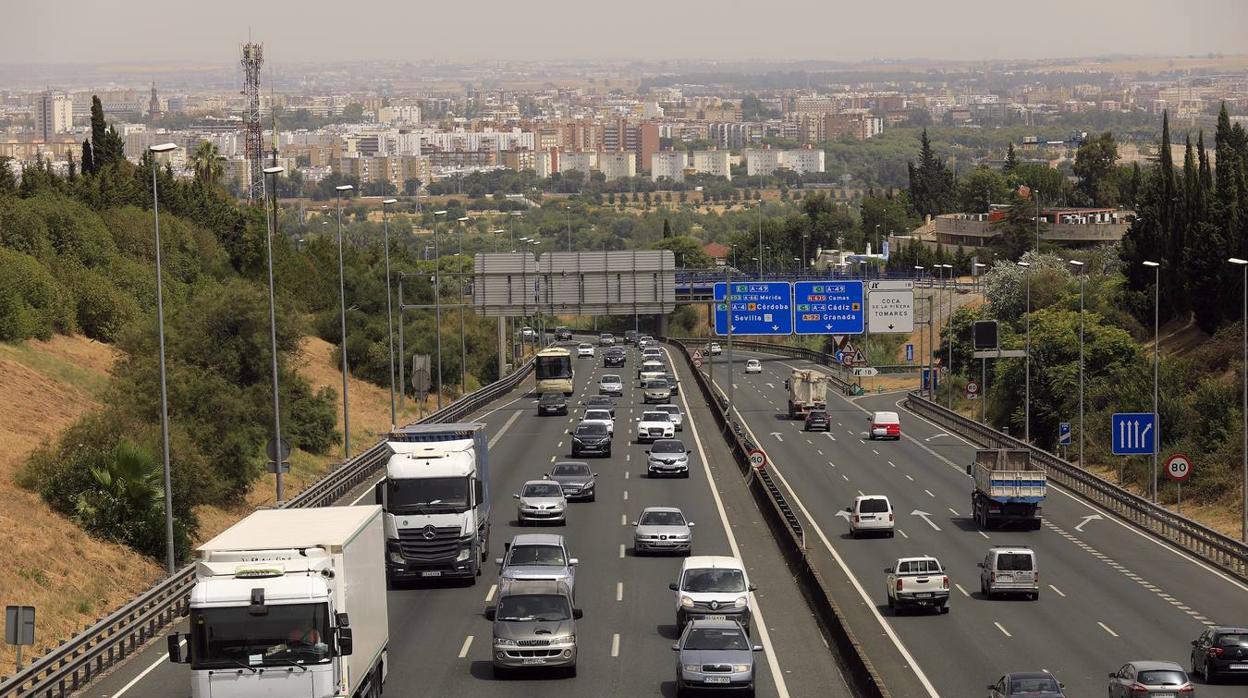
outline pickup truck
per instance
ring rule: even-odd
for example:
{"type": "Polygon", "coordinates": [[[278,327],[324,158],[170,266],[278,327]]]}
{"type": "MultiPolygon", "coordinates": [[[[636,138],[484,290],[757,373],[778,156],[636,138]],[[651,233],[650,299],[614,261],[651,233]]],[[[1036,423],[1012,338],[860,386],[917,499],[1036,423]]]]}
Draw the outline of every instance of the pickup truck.
{"type": "Polygon", "coordinates": [[[938,608],[940,613],[948,613],[950,598],[950,581],[939,561],[935,558],[926,556],[899,558],[892,566],[885,568],[888,607],[898,614],[903,610],[912,607],[927,608],[938,608]]]}

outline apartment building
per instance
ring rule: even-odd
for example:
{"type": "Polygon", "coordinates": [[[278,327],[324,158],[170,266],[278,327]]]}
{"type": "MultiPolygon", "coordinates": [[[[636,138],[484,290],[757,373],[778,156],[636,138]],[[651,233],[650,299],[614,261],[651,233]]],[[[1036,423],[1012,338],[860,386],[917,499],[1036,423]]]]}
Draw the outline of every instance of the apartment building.
{"type": "Polygon", "coordinates": [[[47,91],[38,96],[36,102],[35,117],[36,131],[43,142],[48,143],[56,140],[55,135],[72,131],[74,110],[72,98],[64,94],[47,91]]]}
{"type": "Polygon", "coordinates": [[[681,183],[684,179],[684,173],[689,164],[687,151],[679,151],[663,151],[657,152],[652,155],[650,170],[652,180],[656,181],[662,178],[666,178],[681,183]]]}
{"type": "Polygon", "coordinates": [[[574,152],[563,152],[559,154],[558,171],[562,173],[577,171],[582,172],[587,178],[592,170],[598,169],[598,157],[599,153],[595,150],[574,152]]]}
{"type": "Polygon", "coordinates": [[[692,164],[693,169],[700,173],[715,176],[720,176],[731,181],[731,166],[730,152],[726,150],[702,150],[704,151],[693,151],[692,164]]]}
{"type": "Polygon", "coordinates": [[[636,155],[632,152],[616,152],[614,153],[599,153],[598,158],[598,169],[604,176],[607,182],[623,178],[636,176],[636,155]]]}

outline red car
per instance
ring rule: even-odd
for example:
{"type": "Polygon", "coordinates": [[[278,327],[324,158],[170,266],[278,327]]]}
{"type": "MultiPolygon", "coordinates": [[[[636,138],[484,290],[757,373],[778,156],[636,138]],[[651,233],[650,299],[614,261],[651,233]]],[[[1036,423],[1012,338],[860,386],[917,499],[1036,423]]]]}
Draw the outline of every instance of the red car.
{"type": "Polygon", "coordinates": [[[868,418],[870,422],[870,426],[868,434],[870,440],[874,440],[878,438],[886,438],[899,440],[901,435],[899,416],[897,412],[875,412],[868,418]]]}

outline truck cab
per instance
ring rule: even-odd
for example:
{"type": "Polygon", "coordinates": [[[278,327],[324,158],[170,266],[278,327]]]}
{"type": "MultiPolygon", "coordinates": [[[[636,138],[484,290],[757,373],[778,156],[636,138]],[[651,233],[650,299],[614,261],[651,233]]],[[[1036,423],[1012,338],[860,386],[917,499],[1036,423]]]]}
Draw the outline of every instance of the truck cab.
{"type": "Polygon", "coordinates": [[[375,501],[385,509],[386,555],[386,576],[390,581],[449,577],[475,580],[487,555],[490,524],[488,445],[484,423],[410,425],[390,435],[389,444],[392,454],[386,465],[386,477],[375,487],[375,501]]]}

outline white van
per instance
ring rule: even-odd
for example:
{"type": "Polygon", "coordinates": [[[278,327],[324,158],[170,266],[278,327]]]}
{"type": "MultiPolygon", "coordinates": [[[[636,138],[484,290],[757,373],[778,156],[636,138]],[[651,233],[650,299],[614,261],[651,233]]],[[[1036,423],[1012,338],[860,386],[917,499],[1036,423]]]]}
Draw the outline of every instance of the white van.
{"type": "Polygon", "coordinates": [[[734,620],[740,623],[748,634],[751,623],[750,593],[756,590],[750,583],[743,564],[738,558],[727,556],[695,556],[684,559],[678,580],[668,586],[675,594],[676,615],[678,632],[691,620],[701,618],[716,620],[734,620]]]}
{"type": "Polygon", "coordinates": [[[856,538],[861,534],[870,533],[883,533],[890,538],[894,537],[895,519],[894,511],[888,498],[882,495],[867,495],[856,497],[852,506],[845,510],[849,515],[848,520],[851,537],[856,538]]]}
{"type": "Polygon", "coordinates": [[[1026,594],[1033,600],[1038,600],[1040,592],[1038,563],[1034,551],[1028,546],[1000,546],[989,549],[983,561],[977,564],[980,568],[981,592],[989,600],[998,594],[1026,594]]]}

